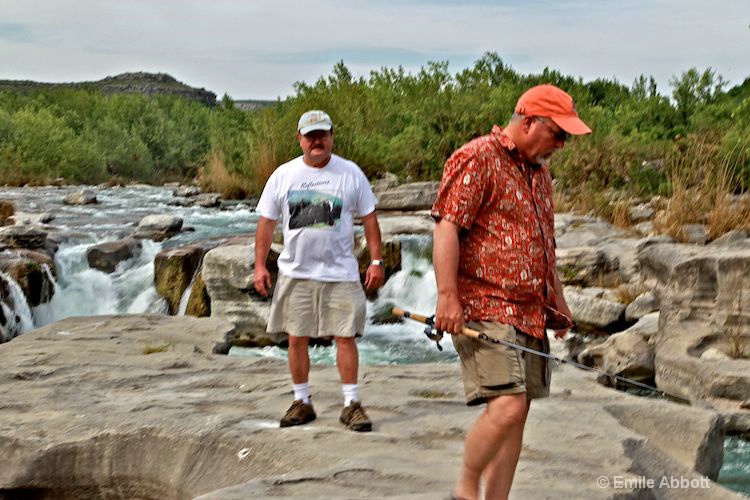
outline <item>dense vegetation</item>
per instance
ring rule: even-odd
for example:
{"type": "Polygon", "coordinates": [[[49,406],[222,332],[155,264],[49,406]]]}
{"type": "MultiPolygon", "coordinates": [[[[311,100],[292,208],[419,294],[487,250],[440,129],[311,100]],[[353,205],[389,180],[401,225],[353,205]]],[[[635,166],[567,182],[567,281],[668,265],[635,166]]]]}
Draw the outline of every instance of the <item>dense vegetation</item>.
{"type": "Polygon", "coordinates": [[[152,182],[198,177],[205,186],[236,196],[256,194],[274,166],[300,153],[293,134],[300,114],[310,108],[326,109],[336,123],[336,152],[359,163],[371,178],[388,170],[405,179],[438,179],[446,156],[468,139],[488,132],[492,124],[506,122],[519,95],[531,85],[550,82],[562,87],[575,97],[580,114],[594,130],[593,136],[576,139],[552,161],[559,187],[584,204],[614,189],[637,196],[672,195],[677,188],[682,190],[720,183],[723,189],[737,193],[750,189],[750,78],[732,89],[711,70],[690,69],[672,80],[670,97],[659,94],[653,78],[642,77],[629,86],[605,78],[588,82],[550,70],[531,75],[518,74],[493,53],[486,54],[471,67],[453,76],[445,63],[429,63],[414,75],[399,69],[384,68],[365,78],[355,78],[342,62],[335,65],[331,74],[312,84],[298,82],[294,96],[252,113],[235,110],[229,96],[214,108],[172,96],[105,95],[93,90],[40,90],[26,93],[0,92],[0,182],[13,184],[50,182],[60,177],[71,183],[98,183],[114,178],[152,182]]]}

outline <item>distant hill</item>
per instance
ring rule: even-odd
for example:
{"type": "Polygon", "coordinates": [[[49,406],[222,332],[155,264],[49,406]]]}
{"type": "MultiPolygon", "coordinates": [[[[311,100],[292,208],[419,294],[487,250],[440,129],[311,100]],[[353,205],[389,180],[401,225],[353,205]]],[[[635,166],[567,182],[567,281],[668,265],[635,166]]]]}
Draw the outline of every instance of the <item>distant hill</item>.
{"type": "Polygon", "coordinates": [[[105,94],[120,93],[138,93],[148,95],[156,95],[161,94],[178,96],[197,101],[209,106],[216,106],[216,94],[203,88],[194,88],[180,82],[168,74],[160,73],[133,72],[110,76],[98,81],[88,82],[56,83],[46,83],[23,80],[0,80],[0,91],[8,91],[25,92],[42,89],[69,88],[92,89],[99,90],[105,94]]]}
{"type": "Polygon", "coordinates": [[[252,111],[264,108],[275,104],[280,101],[274,100],[234,100],[234,107],[241,110],[246,111],[252,111]]]}

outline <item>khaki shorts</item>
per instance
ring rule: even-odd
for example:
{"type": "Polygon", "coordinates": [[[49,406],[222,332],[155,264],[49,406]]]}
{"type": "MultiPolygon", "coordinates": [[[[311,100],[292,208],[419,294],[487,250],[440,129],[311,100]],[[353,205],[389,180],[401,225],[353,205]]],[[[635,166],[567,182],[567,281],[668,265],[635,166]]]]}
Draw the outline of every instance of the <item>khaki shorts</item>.
{"type": "MultiPolygon", "coordinates": [[[[490,398],[502,395],[526,393],[528,400],[549,397],[550,369],[547,358],[484,340],[476,339],[464,335],[452,336],[456,350],[460,355],[465,390],[466,404],[471,406],[486,402],[490,398]]],[[[493,322],[470,322],[465,326],[485,333],[490,337],[500,339],[549,354],[549,342],[546,336],[542,339],[530,336],[509,325],[493,322]]]]}
{"type": "Polygon", "coordinates": [[[290,278],[279,274],[273,295],[267,329],[270,334],[282,332],[297,337],[325,338],[362,336],[364,328],[366,313],[366,301],[364,292],[359,282],[325,282],[290,278]]]}

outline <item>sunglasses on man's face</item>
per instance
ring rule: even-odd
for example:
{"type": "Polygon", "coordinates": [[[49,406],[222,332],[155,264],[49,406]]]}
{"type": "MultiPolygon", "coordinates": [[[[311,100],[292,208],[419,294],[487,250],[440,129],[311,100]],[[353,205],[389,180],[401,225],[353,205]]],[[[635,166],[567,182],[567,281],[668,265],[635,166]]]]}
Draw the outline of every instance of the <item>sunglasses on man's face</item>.
{"type": "Polygon", "coordinates": [[[560,141],[565,142],[570,138],[570,134],[563,130],[556,127],[553,129],[552,127],[546,119],[541,119],[537,118],[536,120],[545,125],[545,126],[553,135],[555,141],[560,141]]]}

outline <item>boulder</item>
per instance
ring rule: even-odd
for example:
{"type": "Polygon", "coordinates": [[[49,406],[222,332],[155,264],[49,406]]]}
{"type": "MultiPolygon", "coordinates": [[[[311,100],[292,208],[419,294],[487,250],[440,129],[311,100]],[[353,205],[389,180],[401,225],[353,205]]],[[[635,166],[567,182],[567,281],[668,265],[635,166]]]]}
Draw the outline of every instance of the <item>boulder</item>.
{"type": "Polygon", "coordinates": [[[196,186],[181,186],[173,190],[173,196],[178,197],[191,197],[199,195],[202,192],[200,188],[196,186]]]}
{"type": "Polygon", "coordinates": [[[98,202],[95,192],[88,190],[82,190],[66,195],[63,200],[63,203],[67,205],[80,205],[97,204],[98,202]]]}
{"type": "Polygon", "coordinates": [[[707,243],[709,235],[709,231],[707,226],[703,224],[685,224],[680,229],[680,239],[686,243],[704,245],[707,243]]]}
{"type": "Polygon", "coordinates": [[[154,261],[154,283],[157,292],[168,301],[170,314],[175,314],[178,310],[181,298],[183,294],[193,280],[205,254],[208,250],[217,246],[219,242],[214,242],[210,244],[196,244],[164,250],[157,254],[154,261]]]}
{"type": "Polygon", "coordinates": [[[378,213],[378,220],[381,232],[382,238],[386,239],[396,235],[405,234],[417,234],[432,235],[434,230],[435,222],[428,214],[420,215],[412,214],[408,215],[404,214],[394,215],[390,215],[386,212],[378,213]]]}
{"type": "Polygon", "coordinates": [[[99,270],[106,273],[113,273],[119,263],[130,259],[140,250],[142,245],[140,241],[132,238],[126,238],[124,239],[107,242],[89,247],[86,253],[88,263],[91,268],[99,270]]]}
{"type": "Polygon", "coordinates": [[[51,213],[47,212],[43,213],[32,213],[16,212],[12,217],[13,223],[21,225],[32,225],[47,224],[55,219],[55,215],[51,213]]]}
{"type": "MultiPolygon", "coordinates": [[[[606,341],[598,345],[587,348],[578,355],[578,361],[585,365],[599,368],[612,375],[616,375],[652,385],[654,378],[654,352],[649,342],[651,337],[657,332],[658,313],[641,324],[637,324],[622,332],[611,335],[606,341]]],[[[616,381],[616,387],[627,387],[628,383],[616,381]]],[[[601,379],[610,382],[614,379],[601,379]]]]}
{"type": "MultiPolygon", "coordinates": [[[[242,339],[243,343],[255,345],[276,345],[286,341],[286,335],[265,333],[270,305],[270,298],[263,298],[255,291],[253,283],[254,263],[254,244],[234,244],[220,246],[209,251],[204,255],[202,274],[210,300],[211,316],[226,319],[235,325],[236,335],[242,339]]],[[[273,245],[267,261],[267,266],[272,275],[272,282],[276,283],[276,263],[281,249],[273,245]]]]}
{"type": "Polygon", "coordinates": [[[654,209],[648,204],[639,204],[629,208],[628,214],[630,221],[634,224],[642,223],[646,221],[650,221],[653,220],[655,213],[654,209]]]}
{"type": "Polygon", "coordinates": [[[0,270],[12,278],[20,287],[30,307],[35,307],[50,300],[54,294],[54,284],[51,280],[49,274],[44,271],[43,265],[49,262],[41,256],[36,260],[28,256],[19,253],[15,253],[7,257],[0,257],[0,270]]]}
{"type": "Polygon", "coordinates": [[[12,202],[4,200],[0,200],[0,226],[10,225],[14,223],[13,217],[15,212],[15,208],[12,202]]]}
{"type": "Polygon", "coordinates": [[[217,207],[221,205],[221,196],[216,193],[203,193],[199,194],[192,199],[192,205],[207,208],[212,208],[217,207]]]}
{"type": "Polygon", "coordinates": [[[170,215],[150,215],[141,219],[132,236],[135,238],[150,239],[157,241],[162,241],[180,232],[183,224],[182,218],[170,215]]]}
{"type": "Polygon", "coordinates": [[[36,226],[26,225],[15,225],[0,228],[0,248],[19,249],[42,250],[46,248],[48,232],[36,226]]]}
{"type": "Polygon", "coordinates": [[[623,325],[625,306],[619,302],[615,302],[587,295],[580,290],[570,287],[565,287],[564,292],[565,299],[573,315],[573,320],[576,325],[576,329],[581,331],[600,332],[609,332],[614,331],[623,325]]]}
{"type": "Polygon", "coordinates": [[[739,230],[733,230],[726,233],[720,237],[714,240],[711,244],[713,246],[745,247],[750,247],[750,231],[741,229],[739,230]]]}
{"type": "Polygon", "coordinates": [[[610,285],[619,281],[618,262],[610,260],[603,251],[594,247],[588,246],[584,247],[561,248],[556,251],[556,261],[558,273],[562,282],[568,285],[589,286],[606,284],[610,285]]]}
{"type": "Polygon", "coordinates": [[[629,304],[627,306],[625,310],[625,320],[629,322],[631,321],[635,321],[657,310],[658,308],[656,303],[656,299],[653,293],[649,292],[644,292],[638,296],[629,304]]]}
{"type": "Polygon", "coordinates": [[[198,272],[191,291],[185,313],[187,315],[199,317],[209,317],[211,314],[211,307],[210,298],[208,294],[206,286],[201,273],[198,272]]]}
{"type": "Polygon", "coordinates": [[[377,210],[430,210],[436,198],[439,185],[439,181],[426,181],[405,184],[395,187],[390,187],[383,191],[376,191],[375,194],[378,199],[377,210]]]}
{"type": "Polygon", "coordinates": [[[750,342],[750,249],[721,246],[703,246],[672,244],[654,244],[645,247],[639,254],[643,277],[653,290],[660,308],[659,332],[654,338],[656,381],[660,388],[690,399],[724,398],[734,400],[745,400],[750,392],[750,359],[744,358],[714,360],[710,354],[703,358],[703,353],[713,348],[728,354],[735,351],[748,353],[750,342]]]}

